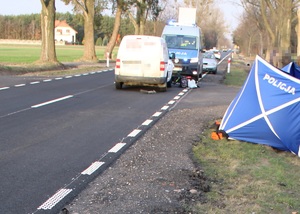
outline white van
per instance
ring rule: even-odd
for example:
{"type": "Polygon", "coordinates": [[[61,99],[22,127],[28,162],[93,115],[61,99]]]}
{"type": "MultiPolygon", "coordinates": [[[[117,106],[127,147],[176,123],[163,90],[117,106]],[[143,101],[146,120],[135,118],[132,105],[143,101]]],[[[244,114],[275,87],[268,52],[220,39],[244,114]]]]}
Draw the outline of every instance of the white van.
{"type": "Polygon", "coordinates": [[[123,85],[128,85],[153,86],[158,87],[159,91],[166,91],[166,88],[171,86],[172,71],[174,67],[173,62],[169,58],[168,48],[164,39],[160,37],[153,36],[135,35],[128,35],[123,37],[118,52],[115,69],[115,85],[116,89],[121,89],[123,85]]]}

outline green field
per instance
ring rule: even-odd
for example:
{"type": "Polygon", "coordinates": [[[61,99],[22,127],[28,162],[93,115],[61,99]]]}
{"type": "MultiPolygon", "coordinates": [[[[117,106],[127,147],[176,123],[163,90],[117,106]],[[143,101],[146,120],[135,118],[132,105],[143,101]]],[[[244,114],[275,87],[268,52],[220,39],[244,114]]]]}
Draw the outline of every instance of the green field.
{"type": "MultiPolygon", "coordinates": [[[[0,63],[23,64],[21,63],[29,64],[39,60],[41,51],[41,45],[18,45],[0,44],[0,63]]],[[[68,46],[62,45],[56,45],[56,53],[58,61],[63,62],[72,62],[80,59],[83,55],[84,46],[78,45],[73,45],[75,46],[69,45],[68,46]]],[[[96,54],[99,60],[104,60],[104,53],[106,47],[102,46],[96,46],[96,54]]],[[[112,58],[115,59],[117,52],[117,47],[115,47],[112,58]]]]}

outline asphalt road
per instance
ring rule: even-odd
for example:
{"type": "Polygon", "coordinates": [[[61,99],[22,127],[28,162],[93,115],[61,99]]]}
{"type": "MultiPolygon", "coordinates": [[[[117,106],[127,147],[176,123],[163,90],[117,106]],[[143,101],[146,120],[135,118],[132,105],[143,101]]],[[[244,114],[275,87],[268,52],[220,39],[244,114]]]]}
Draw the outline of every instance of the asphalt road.
{"type": "Polygon", "coordinates": [[[176,86],[169,88],[167,92],[151,94],[140,93],[140,87],[132,87],[119,90],[115,90],[113,82],[113,71],[94,72],[81,75],[50,79],[40,78],[17,79],[16,85],[4,85],[1,81],[0,86],[0,181],[1,185],[0,202],[0,213],[55,213],[60,207],[86,187],[89,182],[106,168],[137,138],[162,116],[166,109],[177,103],[169,103],[171,99],[179,100],[188,92],[176,86]]]}

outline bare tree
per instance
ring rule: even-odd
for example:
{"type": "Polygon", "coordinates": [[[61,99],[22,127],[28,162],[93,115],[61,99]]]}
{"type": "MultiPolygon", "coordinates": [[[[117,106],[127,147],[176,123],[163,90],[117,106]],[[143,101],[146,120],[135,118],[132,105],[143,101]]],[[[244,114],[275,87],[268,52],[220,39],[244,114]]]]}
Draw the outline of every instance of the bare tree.
{"type": "Polygon", "coordinates": [[[291,55],[291,28],[293,16],[295,16],[295,10],[296,6],[299,2],[299,0],[241,0],[247,12],[254,12],[246,9],[249,8],[249,4],[252,8],[256,7],[258,12],[255,16],[260,18],[257,21],[257,25],[259,30],[265,30],[267,33],[267,42],[268,40],[266,55],[266,59],[276,66],[281,67],[282,63],[283,56],[291,55]]]}
{"type": "Polygon", "coordinates": [[[55,13],[55,0],[40,0],[42,5],[41,18],[42,39],[42,48],[41,52],[40,61],[44,63],[58,63],[56,55],[55,47],[54,34],[55,13]]]}
{"type": "Polygon", "coordinates": [[[84,53],[82,58],[80,58],[84,61],[98,61],[95,50],[94,28],[95,5],[95,0],[61,0],[67,4],[69,4],[71,1],[74,6],[75,4],[75,10],[81,13],[84,18],[84,53]]]}
{"type": "MultiPolygon", "coordinates": [[[[124,0],[115,0],[117,1],[113,1],[113,8],[115,3],[116,5],[116,12],[115,17],[114,28],[108,44],[107,45],[104,55],[105,55],[108,53],[108,57],[110,58],[112,58],[112,52],[115,46],[119,31],[121,22],[121,18],[122,14],[124,11],[126,6],[125,6],[126,4],[124,0]]],[[[106,57],[107,57],[107,56],[103,56],[106,57]]]]}

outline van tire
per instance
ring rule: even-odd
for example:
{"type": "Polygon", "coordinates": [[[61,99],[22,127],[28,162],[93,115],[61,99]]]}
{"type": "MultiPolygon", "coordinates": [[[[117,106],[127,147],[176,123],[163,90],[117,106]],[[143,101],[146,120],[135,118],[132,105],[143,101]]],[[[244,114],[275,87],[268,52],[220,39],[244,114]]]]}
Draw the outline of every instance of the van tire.
{"type": "Polygon", "coordinates": [[[122,89],[122,87],[123,83],[121,82],[115,82],[115,88],[118,89],[122,89]]]}
{"type": "Polygon", "coordinates": [[[161,92],[166,92],[167,90],[167,83],[163,83],[165,84],[158,85],[158,91],[161,92]]]}
{"type": "Polygon", "coordinates": [[[167,82],[167,87],[170,88],[172,87],[172,79],[171,77],[170,81],[167,82]]]}

